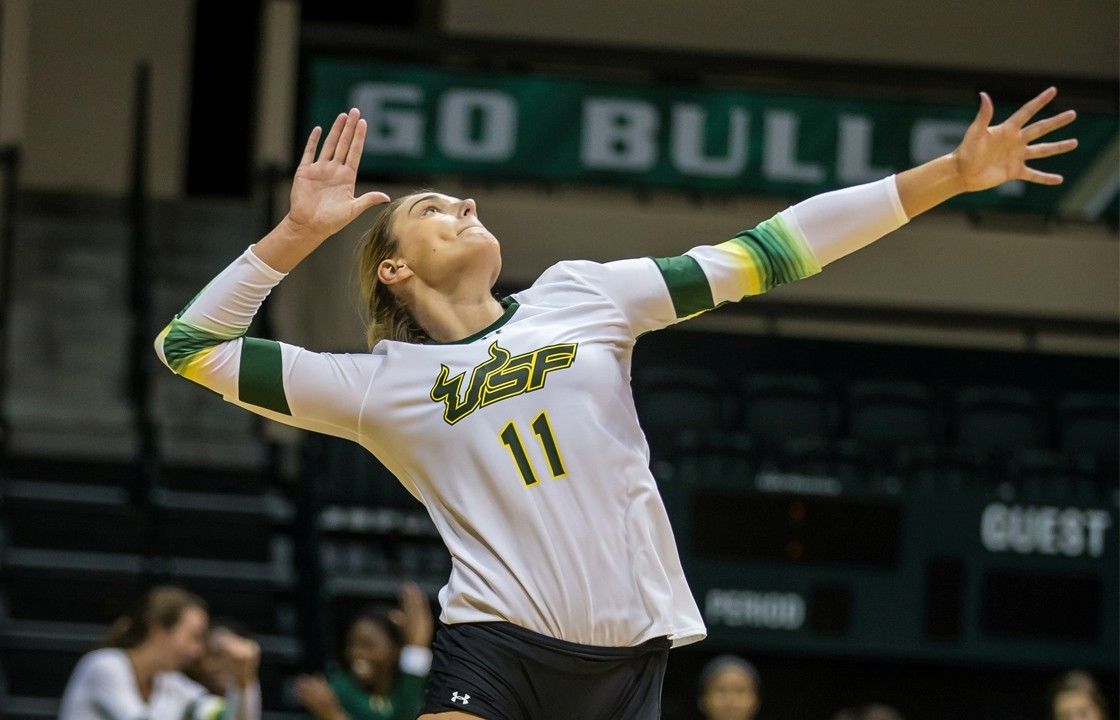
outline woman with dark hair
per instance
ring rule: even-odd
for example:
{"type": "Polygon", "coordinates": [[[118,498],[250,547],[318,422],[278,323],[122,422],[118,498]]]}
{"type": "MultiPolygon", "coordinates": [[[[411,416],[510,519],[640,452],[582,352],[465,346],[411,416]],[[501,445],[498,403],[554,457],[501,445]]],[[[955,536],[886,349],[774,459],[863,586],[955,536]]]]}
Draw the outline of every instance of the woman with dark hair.
{"type": "Polygon", "coordinates": [[[352,620],[347,629],[344,641],[344,671],[332,673],[328,677],[307,675],[297,678],[295,688],[298,699],[319,720],[415,720],[423,700],[423,688],[431,663],[430,645],[433,631],[433,621],[427,599],[416,583],[406,583],[401,589],[401,607],[387,613],[371,607],[352,620]]]}
{"type": "Polygon", "coordinates": [[[428,191],[390,201],[363,240],[359,262],[370,353],[323,353],[243,335],[269,291],[323,242],[389,196],[377,191],[353,196],[367,128],[356,108],[337,116],[320,150],[320,127],[311,131],[293,180],[290,210],[274,230],[249,247],[178,313],[155,339],[156,353],[169,368],[246,409],[290,425],[355,441],[375,455],[426,508],[452,558],[451,576],[439,595],[441,610],[422,718],[484,717],[493,720],[603,718],[632,720],[657,717],[669,647],[700,641],[707,631],[685,579],[669,520],[649,467],[649,450],[637,418],[630,387],[631,356],[637,337],[714,308],[817,273],[822,266],[867,245],[957,194],[988,189],[1014,179],[1053,185],[1063,178],[1028,167],[1026,162],[1071,151],[1077,141],[1034,142],[1075,119],[1072,111],[1029,123],[1057,92],[1050,87],[996,126],[988,94],[958,148],[942,157],[879,181],[810,197],[720,244],[698,246],[677,257],[560,262],[545,271],[529,289],[500,299],[491,294],[502,265],[498,240],[480,221],[474,201],[428,191]]]}
{"type": "Polygon", "coordinates": [[[1092,676],[1083,671],[1075,670],[1066,673],[1056,680],[1050,691],[1052,715],[1053,720],[1107,720],[1108,715],[1107,703],[1099,686],[1092,676]]]}
{"type": "Polygon", "coordinates": [[[227,717],[249,720],[259,717],[259,696],[254,661],[251,673],[243,673],[244,682],[231,688],[224,697],[212,695],[201,685],[188,678],[182,671],[204,655],[208,621],[206,602],[179,587],[163,586],[154,588],[144,595],[131,612],[115,621],[108,632],[101,648],[88,653],[79,660],[65,689],[59,713],[60,720],[211,720],[230,710],[227,717]]]}

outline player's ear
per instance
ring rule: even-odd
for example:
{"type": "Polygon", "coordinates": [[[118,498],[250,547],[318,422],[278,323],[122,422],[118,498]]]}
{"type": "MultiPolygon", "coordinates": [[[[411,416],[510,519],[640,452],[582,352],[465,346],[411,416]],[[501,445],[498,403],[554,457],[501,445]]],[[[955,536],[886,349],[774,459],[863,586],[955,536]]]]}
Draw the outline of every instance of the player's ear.
{"type": "Polygon", "coordinates": [[[414,274],[403,260],[390,258],[384,260],[378,265],[377,272],[379,281],[383,284],[390,285],[403,281],[414,274]]]}

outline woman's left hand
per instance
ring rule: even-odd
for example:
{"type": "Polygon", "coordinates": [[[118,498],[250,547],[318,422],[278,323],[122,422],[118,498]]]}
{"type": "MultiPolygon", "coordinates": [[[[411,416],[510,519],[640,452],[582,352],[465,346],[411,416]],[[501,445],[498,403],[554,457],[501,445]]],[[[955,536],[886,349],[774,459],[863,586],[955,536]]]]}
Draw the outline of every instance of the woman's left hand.
{"type": "Polygon", "coordinates": [[[242,637],[224,628],[218,628],[212,632],[210,642],[215,652],[222,660],[228,674],[243,688],[257,681],[260,657],[260,647],[257,642],[249,638],[242,637]]]}
{"type": "Polygon", "coordinates": [[[965,191],[976,191],[988,189],[1008,181],[1018,179],[1041,184],[1056,185],[1064,181],[1061,175],[1042,172],[1027,166],[1025,162],[1068,152],[1077,147],[1077,139],[1031,144],[1043,136],[1072,122],[1076,117],[1076,112],[1071,110],[1025,125],[1028,121],[1056,96],[1057,89],[1051,86],[1020,108],[1001,124],[989,127],[994,113],[993,104],[987,93],[981,92],[981,105],[979,111],[960,144],[951,154],[965,191]]]}

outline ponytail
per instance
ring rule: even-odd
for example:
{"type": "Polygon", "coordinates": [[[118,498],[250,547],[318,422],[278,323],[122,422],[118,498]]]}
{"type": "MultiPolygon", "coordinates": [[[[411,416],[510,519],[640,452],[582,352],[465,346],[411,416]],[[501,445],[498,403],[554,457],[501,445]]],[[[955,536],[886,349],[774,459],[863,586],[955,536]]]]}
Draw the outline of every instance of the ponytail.
{"type": "Polygon", "coordinates": [[[366,339],[369,350],[382,339],[411,343],[424,343],[430,338],[405,306],[378,277],[378,266],[398,249],[398,240],[392,233],[392,221],[394,212],[407,199],[424,190],[399,197],[387,204],[376,219],[371,229],[364,234],[358,247],[359,286],[366,332],[366,339]]]}

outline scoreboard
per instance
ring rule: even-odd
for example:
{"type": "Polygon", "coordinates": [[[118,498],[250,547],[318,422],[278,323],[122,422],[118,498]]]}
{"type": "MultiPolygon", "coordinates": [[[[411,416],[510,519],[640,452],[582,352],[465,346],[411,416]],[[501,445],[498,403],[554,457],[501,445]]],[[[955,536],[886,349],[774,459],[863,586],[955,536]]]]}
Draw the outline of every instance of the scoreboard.
{"type": "Polygon", "coordinates": [[[1118,651],[1117,495],[1097,488],[1035,487],[1029,492],[1011,484],[974,486],[948,482],[927,482],[915,487],[899,482],[853,484],[830,478],[768,473],[750,475],[702,472],[683,466],[657,480],[672,519],[686,574],[709,629],[709,643],[755,650],[923,660],[958,660],[1064,668],[1077,666],[1115,671],[1118,651]]]}

